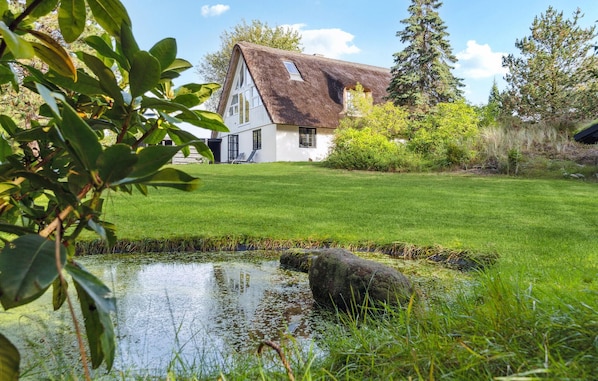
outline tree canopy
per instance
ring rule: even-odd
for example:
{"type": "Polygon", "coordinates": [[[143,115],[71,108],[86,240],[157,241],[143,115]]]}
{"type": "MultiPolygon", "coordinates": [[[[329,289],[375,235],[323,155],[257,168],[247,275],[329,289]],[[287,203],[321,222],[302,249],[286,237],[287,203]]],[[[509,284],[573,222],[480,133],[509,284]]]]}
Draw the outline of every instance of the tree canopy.
{"type": "Polygon", "coordinates": [[[598,115],[598,79],[595,74],[598,69],[598,62],[594,50],[596,31],[595,25],[584,29],[578,24],[583,15],[578,8],[571,19],[565,18],[562,12],[558,12],[552,7],[548,7],[546,12],[535,18],[530,29],[530,35],[516,41],[515,45],[520,51],[520,57],[511,54],[503,58],[503,66],[508,68],[509,72],[505,77],[508,86],[503,101],[504,111],[526,121],[539,122],[562,128],[569,128],[581,121],[595,119],[598,115]]]}
{"type": "Polygon", "coordinates": [[[407,26],[396,34],[402,43],[407,45],[403,50],[394,54],[394,65],[391,70],[392,79],[388,89],[389,97],[396,105],[407,106],[418,109],[427,109],[439,103],[457,101],[462,99],[462,80],[452,74],[453,65],[457,60],[453,53],[449,42],[447,29],[438,12],[442,4],[439,0],[412,0],[408,9],[410,16],[400,22],[407,26]]]}
{"type": "MultiPolygon", "coordinates": [[[[233,48],[236,43],[244,41],[275,48],[292,51],[302,51],[301,44],[301,36],[297,31],[287,27],[280,26],[272,27],[266,23],[258,20],[254,20],[248,25],[244,19],[241,23],[236,25],[229,30],[223,32],[220,36],[221,45],[218,51],[204,55],[197,68],[197,73],[201,76],[204,81],[217,83],[222,85],[226,77],[227,71],[233,48]]],[[[215,109],[218,98],[218,93],[209,102],[210,109],[215,109]]]]}

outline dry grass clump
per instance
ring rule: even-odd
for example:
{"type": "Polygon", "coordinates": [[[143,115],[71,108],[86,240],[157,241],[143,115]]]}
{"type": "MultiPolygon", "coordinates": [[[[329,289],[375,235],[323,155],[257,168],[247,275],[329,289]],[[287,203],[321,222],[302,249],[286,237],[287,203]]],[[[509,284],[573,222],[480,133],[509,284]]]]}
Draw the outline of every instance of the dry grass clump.
{"type": "Polygon", "coordinates": [[[535,126],[521,128],[490,127],[482,131],[480,138],[480,152],[485,168],[506,174],[517,175],[521,173],[556,172],[567,175],[576,165],[580,168],[589,167],[579,171],[585,175],[589,172],[595,173],[598,166],[598,147],[594,145],[588,145],[575,142],[565,133],[555,128],[535,126]]]}

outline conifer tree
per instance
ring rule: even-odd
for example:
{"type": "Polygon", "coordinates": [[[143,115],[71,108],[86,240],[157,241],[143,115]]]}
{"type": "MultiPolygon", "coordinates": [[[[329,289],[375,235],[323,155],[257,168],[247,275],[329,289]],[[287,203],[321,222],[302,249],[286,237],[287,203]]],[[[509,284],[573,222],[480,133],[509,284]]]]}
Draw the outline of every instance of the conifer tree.
{"type": "Polygon", "coordinates": [[[449,42],[447,29],[438,12],[443,2],[436,0],[412,0],[411,4],[408,9],[410,17],[401,21],[407,27],[403,30],[396,33],[401,42],[407,46],[401,51],[394,54],[395,65],[391,68],[392,78],[388,91],[388,98],[398,105],[408,106],[412,108],[425,110],[441,102],[452,102],[462,99],[462,80],[452,74],[453,65],[457,60],[453,53],[449,42]]]}
{"type": "Polygon", "coordinates": [[[598,118],[598,79],[594,74],[598,69],[598,61],[594,49],[594,39],[598,36],[595,26],[584,28],[579,25],[583,15],[578,8],[571,19],[566,18],[552,7],[548,7],[546,12],[535,18],[530,29],[531,35],[516,41],[515,45],[520,51],[519,57],[511,54],[503,58],[503,66],[510,70],[505,78],[508,86],[504,101],[505,111],[510,115],[516,116],[525,121],[538,122],[567,130],[574,127],[577,123],[598,118]]]}

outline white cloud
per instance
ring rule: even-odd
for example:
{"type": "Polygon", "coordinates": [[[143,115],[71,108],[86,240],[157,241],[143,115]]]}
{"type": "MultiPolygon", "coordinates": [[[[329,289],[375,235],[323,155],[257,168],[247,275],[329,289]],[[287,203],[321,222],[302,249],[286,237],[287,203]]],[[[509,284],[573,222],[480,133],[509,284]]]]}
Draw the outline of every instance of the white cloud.
{"type": "Polygon", "coordinates": [[[230,6],[221,4],[217,4],[215,5],[203,5],[201,8],[201,14],[203,17],[207,17],[218,16],[224,13],[230,9],[230,6]]]}
{"type": "Polygon", "coordinates": [[[480,45],[474,40],[468,40],[466,49],[456,54],[458,62],[455,68],[466,77],[476,79],[492,77],[499,75],[501,76],[508,72],[506,68],[502,67],[502,57],[506,53],[494,52],[488,44],[480,45]]]}
{"type": "Polygon", "coordinates": [[[320,54],[330,58],[339,58],[345,55],[359,53],[361,50],[353,44],[354,35],[337,28],[323,29],[304,29],[306,24],[295,24],[286,26],[299,32],[301,36],[301,41],[304,49],[304,53],[309,54],[320,54]]]}

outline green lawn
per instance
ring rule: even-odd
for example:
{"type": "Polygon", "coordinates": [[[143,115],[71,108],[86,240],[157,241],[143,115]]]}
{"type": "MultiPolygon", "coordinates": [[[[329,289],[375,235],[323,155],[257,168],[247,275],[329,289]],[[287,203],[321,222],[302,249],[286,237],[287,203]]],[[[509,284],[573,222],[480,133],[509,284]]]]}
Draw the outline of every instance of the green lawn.
{"type": "Polygon", "coordinates": [[[197,191],[189,193],[167,189],[151,189],[148,198],[137,194],[112,193],[107,196],[105,219],[116,224],[118,237],[129,240],[204,237],[245,236],[275,240],[330,241],[346,244],[365,242],[384,244],[398,241],[419,245],[439,245],[449,248],[499,253],[501,268],[524,281],[531,281],[569,288],[584,287],[598,275],[598,203],[596,199],[597,183],[569,180],[540,180],[495,176],[478,176],[446,173],[436,174],[395,174],[339,171],[327,169],[313,163],[277,163],[244,165],[187,165],[184,169],[202,179],[202,185],[197,191]]]}
{"type": "MultiPolygon", "coordinates": [[[[183,168],[204,181],[202,187],[192,194],[166,189],[150,190],[150,196],[109,193],[104,217],[117,225],[119,238],[129,240],[159,239],[176,241],[200,237],[217,240],[225,237],[286,242],[332,243],[349,246],[400,242],[423,246],[439,245],[446,248],[499,254],[499,261],[486,271],[470,274],[467,289],[458,286],[402,309],[388,311],[381,317],[367,321],[338,318],[342,323],[331,327],[325,340],[329,354],[324,361],[290,351],[293,372],[302,379],[362,380],[397,379],[419,379],[478,380],[595,379],[598,364],[598,183],[575,180],[552,180],[445,173],[405,174],[354,172],[327,169],[315,163],[275,163],[243,165],[190,165],[183,168]]],[[[286,379],[285,371],[259,364],[227,371],[226,380],[263,379],[286,379]]],[[[181,379],[197,379],[192,375],[181,379]]]]}

